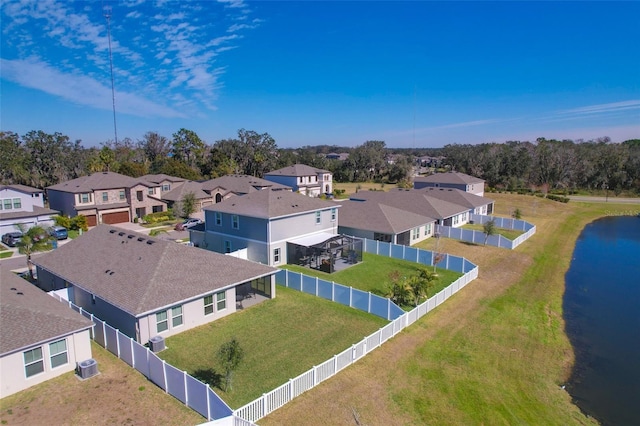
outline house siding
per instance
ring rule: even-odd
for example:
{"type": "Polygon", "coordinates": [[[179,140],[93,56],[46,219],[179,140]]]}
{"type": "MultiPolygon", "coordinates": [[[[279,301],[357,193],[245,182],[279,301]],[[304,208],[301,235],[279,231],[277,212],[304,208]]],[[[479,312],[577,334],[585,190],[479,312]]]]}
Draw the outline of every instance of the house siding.
{"type": "Polygon", "coordinates": [[[47,194],[48,198],[51,208],[60,211],[62,215],[74,217],[77,213],[75,209],[75,194],[71,193],[48,189],[47,194]]]}
{"type": "Polygon", "coordinates": [[[0,358],[0,376],[2,379],[0,386],[0,398],[3,398],[66,373],[74,370],[77,362],[92,358],[90,338],[90,333],[88,329],[76,333],[56,338],[40,344],[28,347],[12,353],[6,354],[0,358]],[[42,347],[44,366],[43,372],[27,378],[25,372],[23,352],[42,347]],[[67,363],[52,369],[50,360],[49,343],[66,339],[67,351],[67,363]]]}

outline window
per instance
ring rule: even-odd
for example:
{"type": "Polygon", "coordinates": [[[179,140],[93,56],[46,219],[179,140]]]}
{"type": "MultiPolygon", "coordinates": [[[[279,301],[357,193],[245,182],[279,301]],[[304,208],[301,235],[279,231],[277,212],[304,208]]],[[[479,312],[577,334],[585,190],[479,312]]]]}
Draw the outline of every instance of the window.
{"type": "Polygon", "coordinates": [[[217,226],[221,226],[222,224],[222,216],[221,212],[215,212],[215,223],[217,226]]]}
{"type": "Polygon", "coordinates": [[[213,303],[213,297],[214,296],[210,295],[204,297],[204,313],[205,315],[209,315],[213,313],[214,312],[213,303]]]}
{"type": "Polygon", "coordinates": [[[122,189],[119,193],[119,199],[122,200],[120,201],[125,200],[125,191],[123,190],[122,189]]]}
{"type": "Polygon", "coordinates": [[[459,215],[457,215],[453,217],[453,225],[457,225],[459,221],[459,215]]]}
{"type": "Polygon", "coordinates": [[[299,183],[303,183],[303,177],[299,177],[299,183]]]}
{"type": "Polygon", "coordinates": [[[155,193],[155,189],[153,188],[148,188],[148,195],[153,195],[155,193]]]}
{"type": "Polygon", "coordinates": [[[424,236],[428,236],[431,232],[431,224],[427,224],[425,227],[425,229],[424,236]]]}
{"type": "Polygon", "coordinates": [[[82,193],[84,194],[79,194],[79,202],[82,203],[87,203],[92,202],[92,198],[90,193],[82,193]]]}
{"type": "Polygon", "coordinates": [[[4,209],[7,210],[11,210],[12,208],[12,200],[10,199],[4,199],[3,201],[4,209]]]}
{"type": "Polygon", "coordinates": [[[336,208],[332,208],[331,211],[331,221],[334,222],[335,222],[336,218],[336,214],[337,210],[336,208]]]}
{"type": "Polygon", "coordinates": [[[420,234],[420,228],[418,227],[419,228],[414,228],[412,231],[412,239],[418,239],[420,234]]]}
{"type": "Polygon", "coordinates": [[[176,327],[182,325],[183,323],[183,319],[182,306],[176,306],[178,307],[173,307],[171,311],[172,315],[172,327],[176,327]]]}
{"type": "Polygon", "coordinates": [[[164,192],[169,191],[171,187],[170,184],[163,184],[162,187],[162,191],[164,192]]]}
{"type": "Polygon", "coordinates": [[[237,215],[233,215],[231,216],[232,222],[232,228],[235,229],[239,229],[239,216],[237,215]]]}
{"type": "Polygon", "coordinates": [[[136,192],[137,196],[137,200],[139,201],[143,201],[144,197],[143,199],[143,191],[138,191],[136,192]]]}
{"type": "Polygon", "coordinates": [[[20,209],[21,207],[21,199],[19,198],[14,198],[13,201],[13,205],[14,209],[20,209]]]}
{"type": "Polygon", "coordinates": [[[226,292],[221,292],[216,294],[216,307],[217,311],[220,311],[226,309],[226,292]]]}
{"type": "Polygon", "coordinates": [[[108,202],[108,193],[106,192],[102,192],[102,201],[104,202],[108,202]]]}
{"type": "Polygon", "coordinates": [[[274,251],[274,263],[279,263],[280,261],[280,248],[275,248],[274,251]]]}
{"type": "Polygon", "coordinates": [[[321,222],[321,213],[320,211],[316,211],[315,216],[315,222],[316,224],[320,224],[321,222]]]}
{"type": "Polygon", "coordinates": [[[63,339],[56,342],[51,343],[49,346],[50,357],[51,363],[51,369],[68,363],[67,348],[66,341],[67,340],[63,339]]]}
{"type": "Polygon", "coordinates": [[[168,328],[167,311],[162,311],[164,312],[159,312],[156,314],[157,328],[157,333],[162,332],[167,330],[168,328]]]}
{"type": "Polygon", "coordinates": [[[24,359],[25,371],[26,377],[30,377],[43,372],[44,370],[44,365],[42,353],[42,348],[36,348],[29,351],[23,352],[24,359]]]}
{"type": "Polygon", "coordinates": [[[231,253],[231,242],[227,240],[225,240],[224,243],[224,252],[227,253],[231,253]]]}

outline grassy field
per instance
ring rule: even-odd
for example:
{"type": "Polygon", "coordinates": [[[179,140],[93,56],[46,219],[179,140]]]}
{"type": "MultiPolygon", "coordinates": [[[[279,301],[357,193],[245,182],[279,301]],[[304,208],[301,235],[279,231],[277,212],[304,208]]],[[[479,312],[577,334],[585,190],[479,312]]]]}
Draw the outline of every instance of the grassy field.
{"type": "Polygon", "coordinates": [[[361,191],[377,190],[380,191],[387,191],[392,188],[396,188],[396,185],[377,183],[370,182],[354,183],[338,183],[334,182],[334,193],[336,189],[345,190],[345,197],[356,192],[361,191]]]}
{"type": "MultiPolygon", "coordinates": [[[[468,424],[527,424],[570,425],[597,424],[594,420],[584,416],[561,387],[570,374],[573,359],[573,350],[565,334],[562,307],[565,274],[569,266],[576,239],[583,227],[597,218],[620,211],[628,211],[628,205],[561,203],[521,195],[490,194],[496,200],[497,214],[508,216],[514,208],[520,208],[524,219],[537,225],[537,234],[513,251],[443,239],[439,243],[450,253],[463,256],[480,266],[479,278],[435,310],[358,363],[260,421],[264,425],[299,425],[355,424],[354,417],[358,417],[361,424],[451,425],[468,424]]],[[[424,241],[423,248],[431,249],[435,241],[424,241]]]]}
{"type": "MultiPolygon", "coordinates": [[[[331,281],[386,297],[391,283],[389,275],[393,271],[398,271],[400,276],[408,276],[417,275],[421,268],[415,263],[367,253],[363,253],[363,262],[341,271],[331,274],[295,265],[286,265],[282,268],[331,281]]],[[[443,269],[437,267],[438,281],[431,290],[431,294],[435,294],[459,278],[463,274],[443,269]]],[[[432,267],[427,268],[432,271],[432,267]]]]}
{"type": "Polygon", "coordinates": [[[167,339],[167,350],[160,352],[159,356],[171,364],[212,385],[220,396],[233,408],[238,408],[279,386],[349,347],[388,323],[382,319],[351,308],[316,297],[278,286],[276,298],[195,329],[189,330],[167,339]],[[233,376],[233,391],[225,392],[221,390],[223,372],[216,360],[216,353],[221,344],[236,336],[245,353],[245,358],[233,376]]]}
{"type": "MultiPolygon", "coordinates": [[[[521,231],[502,228],[497,228],[496,226],[495,231],[496,235],[501,235],[506,238],[510,240],[514,240],[525,232],[521,231]]],[[[484,232],[484,228],[482,224],[466,224],[461,227],[464,229],[468,229],[477,231],[484,232]]]]}

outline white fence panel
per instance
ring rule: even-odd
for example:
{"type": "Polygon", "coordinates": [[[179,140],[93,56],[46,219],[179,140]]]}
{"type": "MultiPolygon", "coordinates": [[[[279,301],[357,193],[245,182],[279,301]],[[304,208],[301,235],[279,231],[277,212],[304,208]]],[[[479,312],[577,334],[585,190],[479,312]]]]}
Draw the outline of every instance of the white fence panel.
{"type": "Polygon", "coordinates": [[[326,361],[315,368],[316,378],[316,385],[336,374],[335,366],[335,362],[333,358],[326,361]]]}
{"type": "Polygon", "coordinates": [[[299,395],[314,387],[314,375],[313,368],[297,377],[292,380],[292,399],[299,395]]]}
{"type": "Polygon", "coordinates": [[[265,409],[267,414],[272,412],[284,405],[291,400],[291,388],[290,383],[285,383],[285,384],[275,389],[264,396],[265,402],[265,409]]]}

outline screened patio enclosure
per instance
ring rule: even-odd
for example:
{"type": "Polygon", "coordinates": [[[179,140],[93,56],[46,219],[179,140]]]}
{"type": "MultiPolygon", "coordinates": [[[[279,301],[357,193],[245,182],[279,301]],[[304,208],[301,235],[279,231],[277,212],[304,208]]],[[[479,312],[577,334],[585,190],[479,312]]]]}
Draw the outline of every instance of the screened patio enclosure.
{"type": "Polygon", "coordinates": [[[288,264],[294,264],[318,270],[329,273],[345,269],[350,266],[362,262],[363,244],[362,240],[354,237],[325,233],[324,233],[298,239],[287,242],[288,264]]]}

